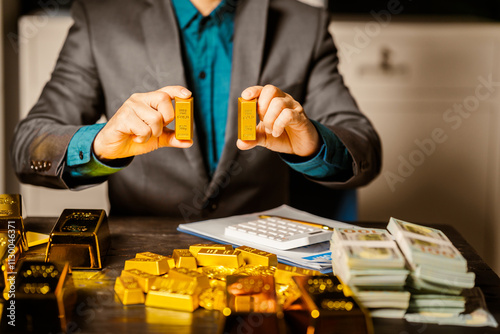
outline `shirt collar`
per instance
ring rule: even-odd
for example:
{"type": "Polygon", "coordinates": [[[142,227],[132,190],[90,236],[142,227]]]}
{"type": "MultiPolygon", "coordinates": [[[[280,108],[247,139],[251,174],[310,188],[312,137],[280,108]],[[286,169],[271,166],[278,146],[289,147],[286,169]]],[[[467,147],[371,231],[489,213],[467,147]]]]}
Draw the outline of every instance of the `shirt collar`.
{"type": "MultiPolygon", "coordinates": [[[[192,21],[198,17],[201,17],[201,15],[195,6],[188,0],[171,0],[176,14],[180,29],[185,29],[192,21]]],[[[221,21],[223,17],[226,12],[234,12],[235,8],[236,8],[237,0],[222,0],[220,4],[216,7],[209,16],[221,21]]]]}

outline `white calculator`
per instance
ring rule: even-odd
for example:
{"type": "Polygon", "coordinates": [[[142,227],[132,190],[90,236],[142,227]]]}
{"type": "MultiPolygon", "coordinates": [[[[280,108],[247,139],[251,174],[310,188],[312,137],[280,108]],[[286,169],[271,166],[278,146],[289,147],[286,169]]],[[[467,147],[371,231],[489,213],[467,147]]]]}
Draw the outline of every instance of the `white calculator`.
{"type": "Polygon", "coordinates": [[[225,235],[240,240],[244,243],[245,241],[278,249],[285,250],[313,244],[330,240],[332,232],[318,227],[311,226],[288,220],[274,217],[269,217],[228,226],[225,229],[225,235]]]}

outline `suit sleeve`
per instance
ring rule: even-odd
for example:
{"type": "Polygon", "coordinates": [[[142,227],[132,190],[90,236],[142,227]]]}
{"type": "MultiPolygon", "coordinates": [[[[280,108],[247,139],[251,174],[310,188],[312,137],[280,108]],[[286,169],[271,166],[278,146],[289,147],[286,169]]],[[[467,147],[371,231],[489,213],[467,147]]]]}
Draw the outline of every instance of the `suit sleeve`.
{"type": "MultiPolygon", "coordinates": [[[[104,111],[104,102],[102,90],[92,53],[91,37],[88,28],[88,20],[82,2],[76,1],[72,8],[72,15],[74,23],[69,32],[50,80],[45,86],[39,99],[26,118],[17,125],[11,144],[10,150],[11,160],[15,171],[20,181],[26,183],[54,188],[75,188],[86,187],[74,183],[71,178],[67,178],[66,167],[66,153],[69,142],[78,129],[84,125],[94,124],[104,111]]],[[[97,178],[87,183],[98,183],[103,182],[104,178],[97,178]]]]}
{"type": "Polygon", "coordinates": [[[327,13],[321,11],[317,34],[318,38],[312,61],[310,74],[307,83],[307,90],[303,105],[306,115],[331,129],[344,145],[352,157],[352,175],[344,179],[338,176],[314,181],[335,189],[346,189],[365,185],[377,176],[381,168],[381,144],[378,135],[370,122],[359,110],[356,103],[345,85],[338,69],[338,63],[337,50],[328,31],[329,20],[327,13]]]}

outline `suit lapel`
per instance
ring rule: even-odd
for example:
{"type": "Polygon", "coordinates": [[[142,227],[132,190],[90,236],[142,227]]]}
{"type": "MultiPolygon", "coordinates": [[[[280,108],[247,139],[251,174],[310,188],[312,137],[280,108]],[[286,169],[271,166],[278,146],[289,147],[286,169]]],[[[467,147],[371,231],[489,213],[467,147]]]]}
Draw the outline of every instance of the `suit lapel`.
{"type": "MultiPolygon", "coordinates": [[[[180,35],[175,14],[170,1],[160,0],[144,0],[146,5],[141,17],[141,22],[144,35],[146,48],[158,82],[158,88],[170,85],[179,85],[187,87],[187,83],[184,70],[182,55],[180,35]]],[[[196,129],[194,129],[193,144],[191,148],[183,150],[191,166],[202,178],[208,184],[209,178],[205,168],[196,129]]]]}
{"type": "Polygon", "coordinates": [[[238,112],[237,103],[238,98],[243,90],[251,86],[257,85],[260,73],[265,42],[269,4],[269,0],[239,0],[236,12],[232,62],[231,85],[225,139],[225,146],[220,159],[219,163],[212,180],[212,186],[216,186],[220,178],[224,178],[226,173],[232,162],[236,160],[239,151],[236,145],[238,131],[237,130],[237,116],[238,112]]]}

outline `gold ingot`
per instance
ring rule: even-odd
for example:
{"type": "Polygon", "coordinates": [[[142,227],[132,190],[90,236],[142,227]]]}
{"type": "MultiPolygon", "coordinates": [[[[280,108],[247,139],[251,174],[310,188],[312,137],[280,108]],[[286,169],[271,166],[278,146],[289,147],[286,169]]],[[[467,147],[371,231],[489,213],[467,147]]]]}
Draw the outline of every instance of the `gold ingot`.
{"type": "Polygon", "coordinates": [[[45,262],[52,261],[58,262],[68,261],[72,269],[102,269],[105,256],[109,248],[110,242],[110,238],[107,215],[104,210],[87,210],[65,209],[62,213],[52,230],[47,247],[45,262]]]}
{"type": "Polygon", "coordinates": [[[160,278],[155,279],[155,283],[148,293],[145,302],[146,306],[170,309],[180,311],[192,312],[199,307],[199,297],[200,291],[196,281],[182,281],[169,278],[160,278]]]}
{"type": "Polygon", "coordinates": [[[275,289],[275,282],[273,276],[240,276],[232,275],[227,277],[227,305],[231,310],[233,312],[246,312],[269,313],[274,313],[278,311],[278,307],[275,289]]]}
{"type": "Polygon", "coordinates": [[[176,139],[181,140],[192,140],[193,134],[193,98],[183,99],[175,97],[175,135],[176,139]]]}
{"type": "Polygon", "coordinates": [[[235,249],[241,251],[244,260],[246,264],[254,265],[269,266],[277,266],[278,262],[276,254],[271,253],[254,248],[246,246],[241,246],[235,249]]]}
{"type": "Polygon", "coordinates": [[[225,288],[215,287],[203,290],[199,297],[199,305],[204,308],[208,310],[217,310],[222,311],[226,306],[226,293],[225,288]]]}
{"type": "Polygon", "coordinates": [[[232,245],[226,244],[193,244],[195,245],[190,245],[189,250],[196,258],[198,252],[202,249],[212,249],[227,250],[231,250],[233,249],[232,245]]]}
{"type": "Polygon", "coordinates": [[[198,285],[201,289],[206,289],[210,287],[210,283],[208,277],[197,271],[186,268],[174,268],[168,273],[168,278],[181,281],[196,281],[198,285]]]}
{"type": "Polygon", "coordinates": [[[121,275],[119,276],[126,278],[131,278],[135,280],[138,284],[144,293],[147,293],[154,284],[155,280],[157,276],[135,269],[130,269],[132,270],[122,270],[121,275]]]}
{"type": "Polygon", "coordinates": [[[234,268],[231,268],[223,266],[203,266],[205,267],[200,267],[196,270],[201,273],[205,275],[210,279],[225,281],[227,276],[232,274],[238,269],[234,268]]]}
{"type": "Polygon", "coordinates": [[[145,299],[144,294],[137,281],[130,277],[121,277],[116,278],[114,289],[115,292],[119,298],[123,305],[140,304],[144,304],[145,299]]]}
{"type": "Polygon", "coordinates": [[[322,275],[321,272],[309,269],[301,268],[293,266],[283,264],[279,263],[276,268],[275,277],[276,283],[283,284],[287,285],[292,283],[292,277],[297,276],[309,276],[313,275],[317,276],[322,275]]]}
{"type": "Polygon", "coordinates": [[[0,233],[14,233],[11,231],[15,231],[15,234],[20,236],[20,244],[21,248],[20,251],[28,251],[28,246],[22,213],[22,202],[21,195],[17,194],[0,194],[0,233]]]}
{"type": "Polygon", "coordinates": [[[233,268],[238,268],[244,264],[241,252],[237,250],[228,250],[206,249],[202,249],[198,252],[197,259],[199,266],[223,266],[233,268]]]}
{"type": "Polygon", "coordinates": [[[175,267],[179,268],[182,267],[190,269],[196,270],[198,266],[196,258],[192,255],[189,249],[174,249],[173,252],[173,258],[175,262],[175,267]]]}
{"type": "Polygon", "coordinates": [[[238,138],[241,140],[256,140],[257,109],[257,99],[249,100],[245,100],[240,97],[238,99],[238,138]]]}
{"type": "Polygon", "coordinates": [[[124,270],[138,269],[139,270],[152,275],[157,275],[157,276],[165,274],[169,271],[169,267],[167,258],[134,258],[125,261],[124,270]]]}

